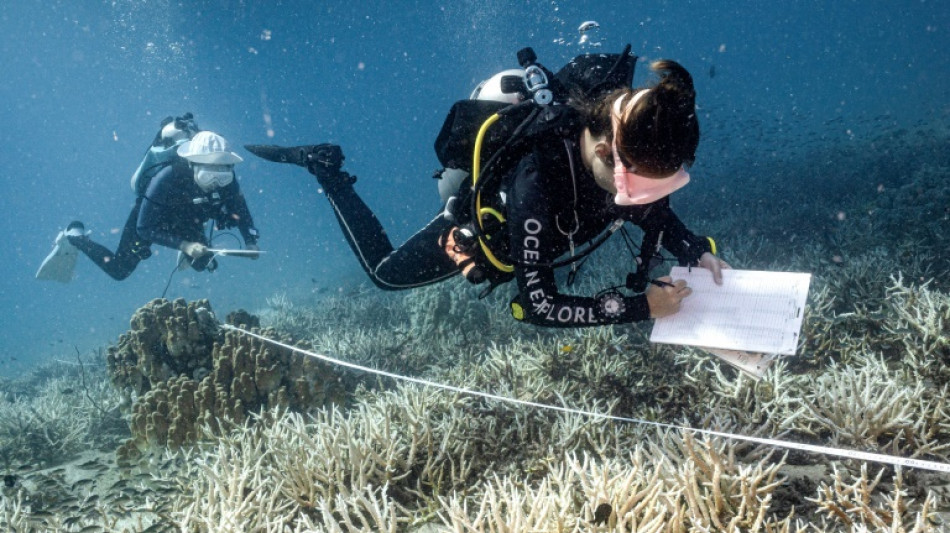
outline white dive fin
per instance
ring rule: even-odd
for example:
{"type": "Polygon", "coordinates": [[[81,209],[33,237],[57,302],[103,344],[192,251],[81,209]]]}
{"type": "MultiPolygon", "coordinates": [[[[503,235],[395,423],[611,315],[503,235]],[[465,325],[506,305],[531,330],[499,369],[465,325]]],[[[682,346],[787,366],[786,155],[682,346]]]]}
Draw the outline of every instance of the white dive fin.
{"type": "Polygon", "coordinates": [[[185,254],[181,251],[178,251],[177,258],[177,271],[182,271],[187,270],[191,268],[191,258],[185,254]]]}
{"type": "Polygon", "coordinates": [[[73,279],[76,263],[78,258],[79,250],[69,242],[64,231],[60,231],[55,240],[53,249],[43,262],[36,273],[35,278],[39,280],[47,280],[68,283],[73,279]]]}

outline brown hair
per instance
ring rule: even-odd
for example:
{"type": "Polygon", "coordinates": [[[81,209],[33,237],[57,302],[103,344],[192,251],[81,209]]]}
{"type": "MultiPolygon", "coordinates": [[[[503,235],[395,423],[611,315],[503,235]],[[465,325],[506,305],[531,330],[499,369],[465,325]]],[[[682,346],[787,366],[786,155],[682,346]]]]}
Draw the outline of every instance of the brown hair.
{"type": "MultiPolygon", "coordinates": [[[[691,75],[684,67],[672,60],[659,60],[651,64],[651,69],[660,75],[659,81],[627,113],[617,133],[617,147],[622,162],[629,167],[635,166],[652,173],[663,174],[673,173],[681,166],[689,166],[694,162],[700,136],[699,126],[695,111],[695,92],[691,75]]],[[[573,101],[593,136],[606,135],[610,142],[613,136],[611,119],[612,107],[617,98],[625,96],[629,97],[643,89],[620,89],[594,101],[573,101]]]]}

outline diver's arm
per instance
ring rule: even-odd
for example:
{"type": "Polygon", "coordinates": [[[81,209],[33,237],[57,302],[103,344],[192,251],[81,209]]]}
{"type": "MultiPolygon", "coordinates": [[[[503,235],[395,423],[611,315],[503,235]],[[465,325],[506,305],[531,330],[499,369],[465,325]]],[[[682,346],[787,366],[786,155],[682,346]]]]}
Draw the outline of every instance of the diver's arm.
{"type": "Polygon", "coordinates": [[[626,296],[616,292],[597,296],[579,296],[560,294],[553,269],[543,265],[552,263],[563,252],[556,243],[563,242],[563,237],[558,231],[554,218],[548,210],[549,203],[544,193],[559,194],[543,182],[532,157],[528,157],[520,164],[509,195],[508,221],[511,256],[515,261],[515,272],[520,294],[511,302],[512,313],[518,320],[546,327],[581,327],[634,322],[650,318],[650,310],[646,295],[626,296]]]}
{"type": "Polygon", "coordinates": [[[704,253],[713,253],[711,240],[704,236],[697,235],[688,230],[672,210],[668,197],[654,203],[655,205],[641,225],[646,233],[650,230],[662,231],[661,246],[674,255],[682,266],[697,266],[704,253]]]}
{"type": "Polygon", "coordinates": [[[259,235],[258,231],[255,226],[244,196],[236,179],[223,189],[228,213],[228,215],[239,229],[246,245],[251,246],[256,245],[259,235]]]}
{"type": "Polygon", "coordinates": [[[172,209],[181,209],[179,196],[180,188],[173,166],[168,166],[160,171],[151,181],[143,199],[137,222],[136,230],[140,236],[151,242],[171,248],[178,248],[186,241],[182,237],[172,234],[169,230],[170,226],[169,221],[172,209]]]}

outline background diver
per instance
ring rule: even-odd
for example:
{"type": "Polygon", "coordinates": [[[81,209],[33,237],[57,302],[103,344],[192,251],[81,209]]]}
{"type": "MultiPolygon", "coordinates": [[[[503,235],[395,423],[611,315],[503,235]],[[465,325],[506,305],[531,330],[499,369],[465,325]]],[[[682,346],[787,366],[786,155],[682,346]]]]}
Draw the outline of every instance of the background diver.
{"type": "Polygon", "coordinates": [[[213,220],[218,228],[238,227],[248,250],[257,251],[258,234],[244,197],[235,178],[234,166],[243,159],[232,151],[226,139],[213,132],[199,131],[190,113],[182,117],[166,120],[132,179],[132,187],[136,194],[136,201],[123,229],[117,249],[113,252],[90,238],[81,222],[75,220],[57,235],[53,249],[36,274],[36,278],[67,282],[72,279],[78,251],[82,252],[112,278],[118,280],[126,279],[141,261],[151,256],[151,244],[155,243],[179,250],[189,265],[196,270],[213,271],[217,265],[204,232],[205,221],[213,220]]]}
{"type": "MultiPolygon", "coordinates": [[[[700,136],[692,77],[676,61],[660,60],[650,66],[661,78],[649,88],[630,89],[636,57],[629,54],[629,47],[621,54],[610,55],[611,67],[576,58],[555,76],[546,71],[548,86],[559,88],[567,105],[545,107],[536,116],[557,127],[539,126],[540,120],[525,119],[518,128],[523,134],[518,146],[504,155],[510,162],[495,165],[493,171],[498,190],[483,199],[495,205],[495,214],[477,207],[478,181],[465,181],[434,219],[395,250],[378,220],[352,188],[356,178],[341,169],[344,159],[341,148],[331,144],[287,148],[251,144],[245,148],[265,159],[302,165],[317,178],[356,257],[375,285],[386,290],[406,289],[438,282],[462,272],[472,282],[488,281],[493,286],[515,277],[519,292],[509,305],[513,318],[541,326],[574,327],[632,322],[674,314],[691,291],[685,281],[662,278],[644,283],[638,294],[626,295],[613,288],[592,296],[567,295],[558,291],[554,270],[573,261],[558,259],[629,221],[644,229],[644,249],[664,247],[682,263],[710,269],[717,284],[722,282],[721,269],[729,266],[714,255],[714,240],[691,233],[670,209],[669,195],[689,182],[688,167],[693,163],[700,136]],[[483,218],[504,229],[496,234],[492,247],[480,246],[487,231],[483,218]],[[473,212],[479,212],[476,244],[471,245],[473,212]],[[507,261],[485,261],[493,252],[507,261]],[[472,205],[469,210],[453,208],[453,204],[472,205]]],[[[533,95],[525,82],[502,76],[472,96],[482,100],[505,100],[502,106],[538,108],[538,104],[521,102],[533,95]]],[[[442,133],[460,130],[456,122],[465,111],[459,106],[447,120],[442,133]]],[[[447,155],[450,151],[436,142],[441,161],[447,166],[459,163],[447,155]]],[[[494,159],[475,154],[489,167],[494,159]]]]}

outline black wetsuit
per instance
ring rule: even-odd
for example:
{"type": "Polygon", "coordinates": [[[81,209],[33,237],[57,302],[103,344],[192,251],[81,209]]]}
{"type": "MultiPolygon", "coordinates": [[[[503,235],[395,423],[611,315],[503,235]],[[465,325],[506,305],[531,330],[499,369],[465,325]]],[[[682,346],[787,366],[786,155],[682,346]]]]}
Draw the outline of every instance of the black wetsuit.
{"type": "MultiPolygon", "coordinates": [[[[177,249],[185,240],[208,244],[204,229],[205,220],[214,219],[218,228],[238,227],[247,245],[256,244],[258,234],[243,195],[236,179],[224,187],[208,193],[201,190],[194,181],[193,172],[184,159],[177,158],[174,162],[157,173],[151,181],[144,197],[138,198],[127,220],[115,253],[86,237],[69,237],[70,241],[112,278],[119,280],[127,278],[141,261],[151,256],[150,245],[154,243],[177,249]]],[[[192,265],[201,268],[197,262],[192,265]]]]}
{"type": "MultiPolygon", "coordinates": [[[[662,245],[684,264],[695,264],[703,253],[711,250],[708,240],[690,232],[672,211],[667,198],[648,205],[623,207],[615,205],[610,195],[597,185],[593,177],[585,168],[576,141],[579,131],[565,138],[552,135],[543,142],[536,143],[532,151],[524,156],[505,180],[504,188],[507,194],[507,224],[510,237],[509,254],[516,262],[515,273],[520,293],[511,304],[524,310],[522,321],[549,327],[575,327],[632,322],[650,318],[646,295],[623,296],[619,306],[605,306],[595,296],[572,296],[559,293],[553,268],[546,266],[570,251],[571,241],[579,247],[604,231],[617,219],[629,221],[654,234],[662,231],[662,245]]],[[[326,193],[347,239],[364,269],[379,288],[390,290],[410,288],[440,281],[459,273],[458,267],[447,255],[439,242],[440,236],[454,224],[439,215],[395,251],[380,223],[349,184],[326,189],[326,193]]]]}

